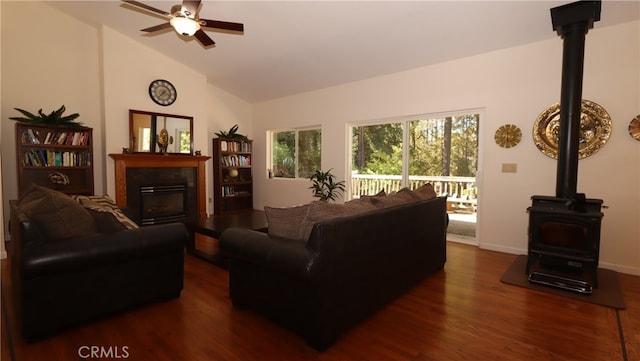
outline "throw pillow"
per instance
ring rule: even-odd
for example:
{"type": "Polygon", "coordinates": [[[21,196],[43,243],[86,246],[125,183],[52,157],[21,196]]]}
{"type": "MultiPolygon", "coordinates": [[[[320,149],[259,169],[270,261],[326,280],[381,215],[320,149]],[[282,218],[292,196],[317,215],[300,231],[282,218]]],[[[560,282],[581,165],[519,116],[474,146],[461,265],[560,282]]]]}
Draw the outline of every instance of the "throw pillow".
{"type": "Polygon", "coordinates": [[[300,228],[300,232],[298,238],[307,241],[310,235],[314,224],[321,221],[332,219],[340,217],[350,216],[371,211],[377,209],[371,204],[370,197],[357,199],[343,204],[338,204],[319,201],[315,201],[310,203],[306,216],[303,220],[300,228]]]}
{"type": "Polygon", "coordinates": [[[47,188],[38,186],[34,186],[19,198],[19,205],[23,212],[36,223],[51,240],[58,240],[77,237],[84,237],[92,235],[98,232],[95,222],[87,210],[66,194],[47,188]]]}
{"type": "Polygon", "coordinates": [[[421,199],[426,200],[433,199],[437,197],[437,195],[432,184],[431,183],[427,183],[414,190],[414,193],[418,195],[421,199]]]}
{"type": "Polygon", "coordinates": [[[360,200],[365,201],[371,204],[371,198],[374,197],[385,197],[386,195],[385,191],[383,190],[381,190],[381,191],[374,195],[363,195],[356,199],[354,199],[346,203],[357,201],[360,200]]]}
{"type": "Polygon", "coordinates": [[[125,230],[128,228],[118,221],[111,213],[98,211],[90,208],[85,208],[93,218],[96,224],[97,228],[100,233],[106,234],[110,234],[125,230]]]}
{"type": "Polygon", "coordinates": [[[373,205],[379,208],[385,208],[408,203],[415,202],[421,199],[419,195],[415,194],[414,192],[409,189],[405,187],[394,193],[388,195],[384,197],[372,197],[371,201],[373,205]]]}
{"type": "Polygon", "coordinates": [[[119,230],[139,228],[137,224],[125,215],[122,211],[108,195],[96,196],[83,196],[77,195],[71,197],[74,199],[85,208],[87,208],[94,217],[102,233],[112,233],[119,230]]]}
{"type": "Polygon", "coordinates": [[[265,206],[264,208],[268,226],[268,234],[272,236],[294,239],[299,239],[299,231],[303,220],[307,213],[309,207],[309,203],[304,205],[284,208],[278,208],[265,206]]]}

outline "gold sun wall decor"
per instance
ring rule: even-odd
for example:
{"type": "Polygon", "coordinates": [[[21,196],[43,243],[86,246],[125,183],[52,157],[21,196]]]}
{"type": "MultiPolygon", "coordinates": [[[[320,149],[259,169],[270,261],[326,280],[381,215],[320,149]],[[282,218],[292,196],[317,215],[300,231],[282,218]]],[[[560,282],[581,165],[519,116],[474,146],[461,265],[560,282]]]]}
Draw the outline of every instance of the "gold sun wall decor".
{"type": "Polygon", "coordinates": [[[522,132],[519,127],[513,124],[506,124],[499,127],[496,131],[494,137],[496,144],[504,148],[510,148],[516,146],[521,141],[522,137],[522,132]]]}
{"type": "MultiPolygon", "coordinates": [[[[579,159],[583,159],[596,153],[606,144],[611,134],[612,128],[612,122],[610,117],[606,110],[595,102],[583,99],[580,118],[579,145],[579,159]]],[[[538,115],[534,124],[533,131],[533,135],[534,143],[541,152],[551,158],[557,159],[558,155],[558,138],[560,131],[560,104],[556,103],[538,115]]]]}
{"type": "Polygon", "coordinates": [[[631,136],[632,137],[637,140],[640,141],[640,115],[639,115],[630,121],[628,129],[631,136]]]}

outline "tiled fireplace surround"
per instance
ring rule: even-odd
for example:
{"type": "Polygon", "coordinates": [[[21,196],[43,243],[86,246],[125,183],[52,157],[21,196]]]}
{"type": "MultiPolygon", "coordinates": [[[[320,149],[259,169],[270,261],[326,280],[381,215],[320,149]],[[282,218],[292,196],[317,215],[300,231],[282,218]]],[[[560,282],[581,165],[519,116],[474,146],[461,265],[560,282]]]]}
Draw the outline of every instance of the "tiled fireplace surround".
{"type": "Polygon", "coordinates": [[[201,218],[206,218],[206,172],[205,163],[211,157],[203,156],[146,154],[142,152],[132,154],[108,154],[115,162],[115,181],[116,191],[115,200],[117,205],[122,208],[129,208],[132,214],[139,214],[140,201],[139,196],[139,186],[144,185],[164,185],[187,184],[187,219],[192,221],[201,218]]]}

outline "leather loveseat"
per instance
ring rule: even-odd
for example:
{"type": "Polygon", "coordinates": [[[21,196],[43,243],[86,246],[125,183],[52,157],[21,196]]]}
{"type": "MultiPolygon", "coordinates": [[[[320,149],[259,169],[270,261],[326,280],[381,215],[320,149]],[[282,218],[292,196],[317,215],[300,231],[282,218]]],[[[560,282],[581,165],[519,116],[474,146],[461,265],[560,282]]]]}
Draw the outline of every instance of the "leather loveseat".
{"type": "MultiPolygon", "coordinates": [[[[10,231],[11,237],[7,248],[18,319],[23,335],[29,342],[51,336],[70,326],[85,322],[98,317],[153,301],[178,297],[183,287],[184,246],[187,239],[186,226],[177,223],[140,228],[135,227],[106,231],[54,240],[49,229],[27,215],[20,201],[13,200],[9,203],[11,208],[10,231]]],[[[58,206],[62,200],[69,207],[68,200],[58,195],[45,195],[44,201],[58,206]]],[[[75,219],[75,226],[82,229],[84,221],[75,219]]],[[[37,201],[35,206],[39,209],[50,207],[37,201]]],[[[57,228],[65,221],[57,219],[57,228]]]]}
{"type": "MultiPolygon", "coordinates": [[[[309,345],[321,351],[331,346],[343,332],[370,315],[423,280],[428,275],[443,268],[446,260],[446,230],[448,222],[446,211],[446,196],[432,199],[413,201],[404,204],[379,206],[356,214],[318,221],[313,224],[308,238],[292,239],[239,228],[230,228],[221,235],[220,248],[229,258],[230,298],[235,306],[253,310],[303,336],[309,345]]],[[[291,223],[299,221],[289,217],[291,223]]]]}

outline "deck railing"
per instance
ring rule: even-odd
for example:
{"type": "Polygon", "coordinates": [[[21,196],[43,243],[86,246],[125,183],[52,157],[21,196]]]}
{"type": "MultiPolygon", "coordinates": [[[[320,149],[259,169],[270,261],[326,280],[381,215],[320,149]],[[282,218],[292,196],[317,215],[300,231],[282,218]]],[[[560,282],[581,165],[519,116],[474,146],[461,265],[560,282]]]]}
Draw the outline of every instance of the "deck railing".
{"type": "MultiPolygon", "coordinates": [[[[473,212],[476,210],[478,192],[475,177],[433,176],[409,176],[409,183],[407,187],[414,190],[427,183],[433,184],[435,192],[439,195],[447,194],[449,206],[450,210],[463,209],[473,212]]],[[[402,176],[398,175],[375,175],[351,174],[351,192],[352,198],[358,198],[363,195],[373,195],[383,190],[388,193],[400,190],[403,187],[402,182],[402,176]]]]}

